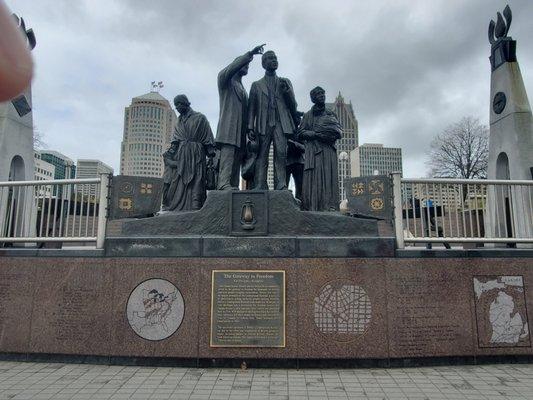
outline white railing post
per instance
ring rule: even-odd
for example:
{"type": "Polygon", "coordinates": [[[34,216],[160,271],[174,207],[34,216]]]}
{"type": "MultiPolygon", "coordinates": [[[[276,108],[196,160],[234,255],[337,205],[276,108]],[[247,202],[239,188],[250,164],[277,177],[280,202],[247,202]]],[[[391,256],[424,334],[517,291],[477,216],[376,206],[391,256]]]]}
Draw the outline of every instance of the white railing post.
{"type": "Polygon", "coordinates": [[[109,178],[109,174],[100,174],[100,189],[98,209],[98,220],[97,235],[96,248],[101,249],[104,247],[105,238],[106,230],[108,202],[107,200],[108,194],[109,178]]]}
{"type": "Polygon", "coordinates": [[[401,185],[401,173],[399,172],[392,173],[393,193],[394,219],[394,224],[396,240],[397,245],[398,249],[404,249],[405,245],[404,243],[403,220],[402,206],[401,185]]]}

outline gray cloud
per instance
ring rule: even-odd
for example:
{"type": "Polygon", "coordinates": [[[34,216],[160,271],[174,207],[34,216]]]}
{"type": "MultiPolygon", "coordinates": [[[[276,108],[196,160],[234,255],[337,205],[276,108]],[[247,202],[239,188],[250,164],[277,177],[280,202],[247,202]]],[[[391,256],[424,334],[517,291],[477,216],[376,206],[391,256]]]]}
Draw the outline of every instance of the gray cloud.
{"type": "MultiPolygon", "coordinates": [[[[486,33],[488,23],[507,3],[499,0],[431,0],[414,0],[362,2],[347,1],[313,2],[303,0],[258,2],[239,0],[174,1],[118,0],[53,1],[7,0],[11,9],[24,17],[37,34],[38,45],[34,52],[37,69],[33,87],[35,122],[49,146],[75,158],[99,158],[118,169],[124,109],[133,97],[148,92],[150,80],[164,80],[162,94],[169,99],[178,93],[187,93],[195,108],[205,113],[215,128],[218,116],[217,71],[236,56],[263,42],[276,51],[280,61],[279,75],[292,79],[301,110],[309,109],[308,90],[318,83],[326,89],[331,101],[340,89],[347,100],[352,100],[360,126],[360,142],[378,142],[403,148],[405,176],[420,176],[425,174],[424,160],[431,138],[451,123],[470,113],[488,123],[490,70],[488,61],[489,49],[486,33]]],[[[527,88],[533,87],[528,65],[533,65],[533,44],[527,41],[533,34],[533,3],[526,0],[509,1],[514,13],[511,35],[518,40],[518,54],[527,88]]],[[[263,74],[259,60],[255,60],[245,81],[247,87],[263,74]]]]}

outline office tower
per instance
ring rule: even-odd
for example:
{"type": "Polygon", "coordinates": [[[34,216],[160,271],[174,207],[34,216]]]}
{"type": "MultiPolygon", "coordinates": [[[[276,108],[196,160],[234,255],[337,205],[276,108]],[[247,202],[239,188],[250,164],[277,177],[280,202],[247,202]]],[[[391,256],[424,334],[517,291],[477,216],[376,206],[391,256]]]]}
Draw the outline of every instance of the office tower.
{"type": "Polygon", "coordinates": [[[340,91],[333,103],[326,103],[326,107],[337,115],[343,131],[343,135],[341,139],[336,142],[338,161],[339,191],[340,199],[342,200],[346,198],[344,186],[344,179],[350,177],[350,152],[358,146],[358,139],[359,135],[358,128],[358,122],[355,116],[352,102],[346,103],[340,91]]]}
{"type": "Polygon", "coordinates": [[[73,160],[59,152],[52,150],[40,150],[41,159],[51,164],[55,167],[55,172],[54,179],[70,179],[76,176],[75,172],[76,168],[73,160]]]}
{"type": "MultiPolygon", "coordinates": [[[[102,174],[113,174],[113,170],[111,167],[99,160],[89,159],[77,159],[76,176],[77,179],[90,178],[98,178],[102,174]]],[[[78,193],[85,195],[96,196],[97,199],[99,195],[99,190],[95,188],[98,185],[91,185],[90,188],[80,185],[78,189],[78,193]]]]}
{"type": "Polygon", "coordinates": [[[164,166],[162,156],[169,146],[177,120],[176,114],[172,109],[169,101],[155,91],[151,92],[141,96],[133,98],[129,107],[125,107],[123,139],[121,145],[120,174],[124,175],[158,177],[162,177],[164,166]]]}
{"type": "Polygon", "coordinates": [[[356,177],[375,175],[387,175],[393,172],[402,172],[402,157],[401,148],[394,148],[384,147],[383,144],[376,144],[366,143],[351,150],[351,176],[356,177]]]}

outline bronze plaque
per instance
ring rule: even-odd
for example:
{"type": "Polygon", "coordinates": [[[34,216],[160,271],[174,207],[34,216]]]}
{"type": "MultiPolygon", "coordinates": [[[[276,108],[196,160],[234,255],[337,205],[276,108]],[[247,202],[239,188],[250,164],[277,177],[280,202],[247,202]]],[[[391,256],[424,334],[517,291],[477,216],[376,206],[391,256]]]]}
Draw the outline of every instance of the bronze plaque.
{"type": "Polygon", "coordinates": [[[346,196],[348,201],[348,208],[351,212],[362,215],[388,220],[392,219],[392,206],[391,179],[385,175],[376,175],[378,176],[357,177],[345,179],[346,196]]]}
{"type": "Polygon", "coordinates": [[[285,347],[285,271],[253,270],[212,270],[211,322],[210,347],[285,347]]]}
{"type": "Polygon", "coordinates": [[[151,216],[158,212],[161,207],[161,201],[163,186],[163,180],[160,178],[119,175],[113,177],[111,183],[111,192],[109,210],[110,219],[133,218],[137,218],[151,216]]]}

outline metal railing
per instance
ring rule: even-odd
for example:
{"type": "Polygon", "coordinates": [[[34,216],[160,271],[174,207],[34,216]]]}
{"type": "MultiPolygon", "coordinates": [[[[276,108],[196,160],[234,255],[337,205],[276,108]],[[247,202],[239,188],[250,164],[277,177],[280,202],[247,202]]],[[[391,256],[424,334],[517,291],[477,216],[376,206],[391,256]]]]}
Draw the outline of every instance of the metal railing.
{"type": "MultiPolygon", "coordinates": [[[[447,247],[451,243],[499,243],[514,247],[518,244],[533,244],[533,181],[453,179],[402,179],[399,174],[393,174],[393,190],[395,231],[398,249],[404,248],[406,244],[429,243],[444,243],[447,247]]],[[[34,181],[0,182],[0,246],[15,243],[69,242],[94,242],[97,248],[103,248],[106,231],[109,179],[108,174],[102,174],[99,178],[34,181]]]]}
{"type": "Polygon", "coordinates": [[[16,181],[0,182],[0,246],[16,243],[69,242],[95,242],[97,248],[103,248],[105,236],[109,178],[108,174],[102,174],[99,178],[26,181],[16,181]]]}
{"type": "Polygon", "coordinates": [[[533,181],[521,180],[446,179],[402,179],[399,174],[393,174],[395,218],[395,229],[398,247],[403,248],[406,243],[445,243],[446,247],[451,243],[502,243],[512,247],[520,243],[533,243],[533,181]]]}

